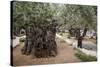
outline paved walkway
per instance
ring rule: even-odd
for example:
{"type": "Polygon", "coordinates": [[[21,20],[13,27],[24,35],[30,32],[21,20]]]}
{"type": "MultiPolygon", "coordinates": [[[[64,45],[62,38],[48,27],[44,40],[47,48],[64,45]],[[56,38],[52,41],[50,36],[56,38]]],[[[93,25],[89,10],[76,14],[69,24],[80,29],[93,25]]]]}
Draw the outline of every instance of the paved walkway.
{"type": "Polygon", "coordinates": [[[67,45],[67,43],[63,40],[59,38],[56,38],[57,45],[58,53],[56,57],[44,58],[37,58],[32,54],[28,56],[26,55],[22,55],[21,50],[21,49],[23,46],[23,44],[22,44],[17,47],[13,49],[13,65],[19,65],[17,66],[22,65],[34,65],[47,64],[52,64],[65,63],[71,63],[80,62],[80,60],[76,57],[74,53],[76,52],[74,51],[72,46],[67,45]]]}
{"type": "MultiPolygon", "coordinates": [[[[90,41],[85,41],[81,42],[83,43],[82,47],[84,48],[80,49],[78,50],[80,50],[84,53],[88,55],[95,56],[97,57],[97,45],[94,43],[90,41]]],[[[70,45],[76,48],[77,48],[77,40],[76,40],[73,38],[69,39],[66,37],[62,37],[61,35],[57,34],[56,35],[56,36],[62,39],[68,43],[70,45]]]]}

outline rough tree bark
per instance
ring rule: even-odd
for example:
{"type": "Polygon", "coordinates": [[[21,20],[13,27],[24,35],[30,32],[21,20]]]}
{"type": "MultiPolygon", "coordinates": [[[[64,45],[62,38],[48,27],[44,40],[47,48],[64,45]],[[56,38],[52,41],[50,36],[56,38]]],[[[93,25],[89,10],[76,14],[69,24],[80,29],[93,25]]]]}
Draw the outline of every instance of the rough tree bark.
{"type": "Polygon", "coordinates": [[[76,28],[74,33],[77,40],[80,36],[80,28],[76,28]]]}
{"type": "Polygon", "coordinates": [[[46,27],[46,26],[39,27],[41,26],[31,26],[27,28],[26,31],[26,39],[24,47],[22,49],[22,54],[24,54],[28,55],[32,53],[37,57],[40,58],[41,57],[45,57],[56,56],[57,54],[57,45],[55,39],[56,31],[56,27],[50,26],[46,27]]]}
{"type": "Polygon", "coordinates": [[[83,38],[85,36],[88,29],[86,26],[83,32],[83,38]]]}
{"type": "MultiPolygon", "coordinates": [[[[22,54],[30,55],[28,54],[30,54],[32,49],[31,49],[33,46],[32,41],[32,37],[31,39],[32,35],[32,34],[31,30],[32,32],[31,27],[27,27],[25,30],[26,34],[25,44],[23,48],[22,49],[22,54]]],[[[34,36],[34,35],[33,34],[33,36],[34,36]]]]}

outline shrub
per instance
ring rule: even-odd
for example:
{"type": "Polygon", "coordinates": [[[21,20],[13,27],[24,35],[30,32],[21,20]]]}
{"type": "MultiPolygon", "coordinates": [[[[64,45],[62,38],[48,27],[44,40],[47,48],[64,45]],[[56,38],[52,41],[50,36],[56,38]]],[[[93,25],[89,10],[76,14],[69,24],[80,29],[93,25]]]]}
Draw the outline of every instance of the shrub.
{"type": "Polygon", "coordinates": [[[76,55],[81,61],[86,62],[93,61],[97,61],[97,58],[94,56],[87,55],[81,52],[82,51],[77,51],[79,52],[75,53],[75,57],[76,55]]]}
{"type": "Polygon", "coordinates": [[[63,33],[60,33],[60,35],[63,35],[63,33]]]}
{"type": "Polygon", "coordinates": [[[19,42],[20,41],[21,42],[25,42],[25,38],[20,38],[19,42]]]}

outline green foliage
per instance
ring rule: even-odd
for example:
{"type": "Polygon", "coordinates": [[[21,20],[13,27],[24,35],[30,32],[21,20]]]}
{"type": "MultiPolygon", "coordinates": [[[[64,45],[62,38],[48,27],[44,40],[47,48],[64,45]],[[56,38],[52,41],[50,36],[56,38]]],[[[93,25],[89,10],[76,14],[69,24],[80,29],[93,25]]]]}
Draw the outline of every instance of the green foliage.
{"type": "Polygon", "coordinates": [[[21,42],[25,42],[25,38],[23,37],[22,39],[21,37],[19,41],[21,42]]]}
{"type": "Polygon", "coordinates": [[[96,6],[92,6],[82,5],[66,5],[63,10],[62,17],[66,19],[63,19],[66,21],[66,25],[68,26],[63,25],[63,26],[68,28],[72,27],[75,28],[80,27],[78,28],[84,29],[85,26],[86,28],[86,25],[89,29],[93,29],[96,30],[96,27],[97,23],[96,25],[97,21],[97,17],[96,10],[96,6]]]}
{"type": "Polygon", "coordinates": [[[69,29],[71,27],[80,27],[82,29],[86,26],[90,28],[91,29],[92,29],[96,30],[97,20],[97,8],[96,6],[80,5],[76,5],[62,4],[48,3],[32,2],[17,1],[13,2],[13,28],[16,33],[17,30],[17,32],[22,28],[26,28],[28,26],[33,25],[40,26],[38,25],[42,26],[41,25],[43,26],[44,25],[48,27],[48,25],[51,25],[52,27],[52,24],[55,24],[56,25],[58,30],[62,30],[69,29]],[[56,22],[54,23],[53,20],[56,19],[56,22]]]}
{"type": "Polygon", "coordinates": [[[94,56],[87,55],[82,52],[78,50],[78,51],[79,52],[75,53],[75,57],[76,55],[80,60],[84,62],[97,61],[97,58],[94,56]]]}

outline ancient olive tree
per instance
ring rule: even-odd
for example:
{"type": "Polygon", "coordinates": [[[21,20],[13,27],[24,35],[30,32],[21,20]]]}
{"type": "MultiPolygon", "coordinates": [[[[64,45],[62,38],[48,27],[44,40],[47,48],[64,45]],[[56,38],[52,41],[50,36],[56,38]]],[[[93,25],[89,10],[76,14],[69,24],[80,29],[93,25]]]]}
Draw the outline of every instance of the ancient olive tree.
{"type": "Polygon", "coordinates": [[[56,20],[54,18],[53,20],[54,10],[52,10],[50,5],[52,4],[45,3],[41,3],[27,2],[14,2],[13,5],[13,30],[14,28],[15,32],[17,32],[16,29],[16,28],[19,29],[23,28],[25,30],[26,36],[25,44],[21,51],[22,51],[22,54],[24,54],[28,55],[32,53],[37,57],[43,57],[56,56],[57,54],[57,47],[55,39],[56,31],[56,22],[55,24],[56,20]]]}

